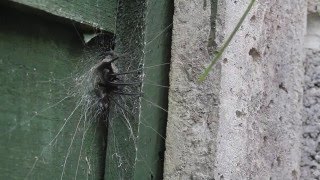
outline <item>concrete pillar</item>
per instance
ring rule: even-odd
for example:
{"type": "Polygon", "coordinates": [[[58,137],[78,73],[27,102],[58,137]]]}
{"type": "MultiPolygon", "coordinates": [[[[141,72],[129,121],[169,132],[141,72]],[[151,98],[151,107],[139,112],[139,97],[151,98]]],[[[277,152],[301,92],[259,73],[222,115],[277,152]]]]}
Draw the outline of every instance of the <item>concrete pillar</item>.
{"type": "MultiPolygon", "coordinates": [[[[304,56],[303,43],[305,31],[307,6],[305,0],[272,0],[256,2],[250,13],[221,59],[216,65],[204,83],[198,85],[197,78],[212,59],[208,52],[210,35],[213,34],[210,21],[212,8],[209,0],[175,0],[175,10],[173,26],[172,63],[170,76],[169,107],[165,162],[165,179],[298,179],[300,175],[300,146],[302,117],[303,75],[303,64],[304,56]]],[[[215,42],[219,46],[225,41],[235,26],[250,0],[240,0],[224,1],[220,0],[217,7],[215,42]]]]}
{"type": "MultiPolygon", "coordinates": [[[[226,63],[222,63],[221,77],[219,121],[218,140],[216,159],[216,177],[228,179],[298,179],[300,175],[299,165],[300,157],[301,113],[302,108],[303,60],[304,55],[303,44],[306,16],[306,8],[304,0],[284,0],[280,1],[270,0],[268,1],[258,1],[256,5],[227,50],[225,54],[226,63]]],[[[218,14],[224,14],[218,17],[224,23],[217,29],[217,33],[222,32],[221,36],[226,37],[237,22],[238,17],[233,16],[242,13],[247,5],[244,1],[226,1],[218,5],[218,14]]]]}
{"type": "Polygon", "coordinates": [[[169,97],[169,107],[167,128],[166,147],[164,174],[164,179],[209,179],[214,177],[214,157],[215,152],[218,116],[218,105],[220,74],[219,70],[210,73],[209,80],[202,84],[197,83],[198,78],[210,60],[209,54],[207,50],[211,27],[210,21],[211,9],[210,1],[204,0],[175,0],[175,9],[173,21],[173,31],[172,50],[169,97]]]}

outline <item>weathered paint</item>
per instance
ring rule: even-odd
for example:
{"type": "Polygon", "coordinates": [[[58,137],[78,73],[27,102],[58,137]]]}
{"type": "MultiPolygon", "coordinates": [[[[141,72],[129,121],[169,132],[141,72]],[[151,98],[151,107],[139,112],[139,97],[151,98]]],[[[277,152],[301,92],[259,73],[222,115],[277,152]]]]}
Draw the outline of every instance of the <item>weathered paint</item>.
{"type": "Polygon", "coordinates": [[[89,0],[56,0],[52,1],[44,0],[10,0],[10,1],[29,6],[46,12],[57,16],[73,20],[80,23],[88,25],[92,27],[105,30],[110,32],[114,32],[115,28],[115,22],[116,12],[117,0],[93,0],[95,1],[89,0]]]}

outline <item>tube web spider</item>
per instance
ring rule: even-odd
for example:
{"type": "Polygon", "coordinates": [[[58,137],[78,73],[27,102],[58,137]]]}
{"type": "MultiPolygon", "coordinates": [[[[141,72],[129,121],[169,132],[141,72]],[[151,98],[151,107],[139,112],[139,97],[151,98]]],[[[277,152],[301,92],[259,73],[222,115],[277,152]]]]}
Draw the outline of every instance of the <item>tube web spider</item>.
{"type": "MultiPolygon", "coordinates": [[[[104,112],[108,113],[110,100],[113,100],[112,96],[115,95],[122,95],[137,96],[141,95],[141,93],[137,93],[125,92],[122,87],[129,86],[140,86],[142,82],[125,82],[120,78],[121,76],[133,73],[139,72],[139,69],[134,71],[124,72],[119,72],[118,74],[116,67],[112,64],[117,60],[119,60],[119,56],[115,55],[114,51],[109,51],[105,54],[107,54],[106,58],[105,58],[98,64],[96,66],[94,70],[95,76],[96,76],[93,83],[94,91],[99,100],[99,105],[101,109],[102,107],[102,112],[104,112]]],[[[125,108],[120,105],[120,104],[116,104],[121,107],[119,108],[125,108]]]]}

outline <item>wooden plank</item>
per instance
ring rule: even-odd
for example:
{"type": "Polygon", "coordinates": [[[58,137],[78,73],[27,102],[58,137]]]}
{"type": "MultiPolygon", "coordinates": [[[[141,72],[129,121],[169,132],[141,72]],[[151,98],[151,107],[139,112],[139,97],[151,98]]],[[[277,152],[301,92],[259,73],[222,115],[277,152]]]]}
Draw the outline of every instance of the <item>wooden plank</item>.
{"type": "Polygon", "coordinates": [[[167,115],[167,91],[168,81],[170,53],[171,45],[171,29],[173,9],[173,0],[162,1],[156,0],[130,1],[122,0],[119,4],[118,11],[116,50],[120,55],[120,60],[115,63],[120,71],[125,71],[136,70],[144,66],[143,71],[127,75],[123,80],[129,82],[143,81],[141,89],[134,87],[127,87],[123,89],[132,93],[144,92],[141,98],[134,96],[114,96],[114,102],[110,102],[112,106],[109,119],[106,172],[105,175],[106,179],[161,179],[163,172],[163,159],[165,130],[167,115]]]}
{"type": "Polygon", "coordinates": [[[54,22],[50,22],[40,17],[18,12],[12,9],[0,6],[0,85],[0,120],[0,179],[101,179],[104,174],[105,145],[104,140],[105,136],[103,127],[97,126],[96,120],[87,121],[83,118],[84,110],[82,106],[78,106],[79,99],[73,81],[77,76],[73,77],[70,73],[74,71],[80,60],[86,60],[82,51],[83,45],[73,26],[69,26],[54,22]]]}
{"type": "Polygon", "coordinates": [[[69,19],[96,28],[105,30],[110,32],[114,32],[115,28],[115,20],[116,12],[117,0],[74,0],[69,1],[63,0],[10,0],[10,1],[29,6],[46,12],[51,14],[69,19]]]}

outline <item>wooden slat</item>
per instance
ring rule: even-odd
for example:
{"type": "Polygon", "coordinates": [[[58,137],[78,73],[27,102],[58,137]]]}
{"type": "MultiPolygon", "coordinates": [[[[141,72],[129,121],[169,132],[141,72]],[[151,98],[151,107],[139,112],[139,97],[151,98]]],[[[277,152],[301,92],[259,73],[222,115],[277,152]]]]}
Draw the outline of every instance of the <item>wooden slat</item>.
{"type": "MultiPolygon", "coordinates": [[[[133,1],[121,0],[119,8],[119,14],[117,24],[117,29],[116,52],[122,55],[116,65],[120,71],[126,71],[135,70],[142,66],[147,67],[155,66],[155,68],[145,68],[142,72],[129,75],[123,80],[131,82],[139,81],[139,77],[143,77],[142,82],[143,82],[142,89],[143,94],[141,98],[134,96],[127,96],[113,97],[112,107],[112,111],[109,118],[109,123],[107,153],[107,159],[105,179],[135,179],[140,180],[149,179],[162,179],[162,172],[165,130],[167,115],[167,91],[168,81],[169,67],[168,63],[170,59],[171,39],[171,28],[173,9],[173,0],[149,0],[133,1]]],[[[125,90],[135,93],[140,93],[139,88],[126,87],[125,90]]]]}
{"type": "Polygon", "coordinates": [[[39,9],[51,14],[73,20],[77,22],[108,31],[112,33],[115,29],[115,20],[116,12],[117,0],[74,0],[69,1],[63,0],[10,0],[10,1],[29,6],[34,8],[39,9]]]}
{"type": "Polygon", "coordinates": [[[105,145],[104,140],[105,135],[102,126],[97,126],[95,118],[87,122],[83,116],[85,112],[82,106],[77,107],[80,98],[74,86],[74,79],[77,77],[72,75],[80,60],[83,60],[82,42],[73,26],[69,26],[49,21],[38,16],[33,16],[0,6],[0,85],[0,160],[0,179],[60,179],[63,175],[63,179],[101,179],[104,174],[105,145]]]}

